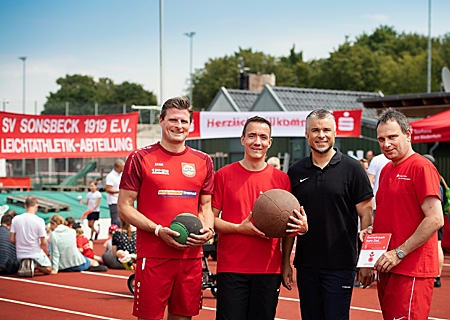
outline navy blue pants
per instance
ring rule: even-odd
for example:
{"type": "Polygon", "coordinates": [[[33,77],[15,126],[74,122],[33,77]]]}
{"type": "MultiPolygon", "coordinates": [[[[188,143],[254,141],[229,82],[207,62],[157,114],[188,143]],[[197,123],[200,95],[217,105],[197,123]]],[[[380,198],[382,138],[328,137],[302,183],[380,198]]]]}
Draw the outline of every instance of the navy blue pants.
{"type": "Polygon", "coordinates": [[[301,316],[303,320],[348,320],[354,280],[356,274],[356,270],[335,270],[300,267],[297,270],[297,281],[300,299],[301,316]]]}

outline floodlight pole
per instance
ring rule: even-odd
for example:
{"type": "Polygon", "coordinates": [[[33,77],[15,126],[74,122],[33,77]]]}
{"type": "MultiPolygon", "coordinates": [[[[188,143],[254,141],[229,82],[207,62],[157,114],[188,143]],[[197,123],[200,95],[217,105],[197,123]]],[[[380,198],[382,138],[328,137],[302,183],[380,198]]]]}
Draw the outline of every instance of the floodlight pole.
{"type": "Polygon", "coordinates": [[[10,102],[4,98],[3,99],[3,110],[5,113],[6,109],[6,104],[7,104],[10,102]]]}
{"type": "Polygon", "coordinates": [[[427,71],[427,93],[431,93],[431,70],[432,50],[431,31],[431,0],[429,0],[428,3],[428,52],[427,71]]]}
{"type": "Polygon", "coordinates": [[[160,104],[162,105],[164,102],[164,49],[164,29],[163,31],[164,25],[164,0],[159,0],[160,6],[160,57],[160,104]]]}
{"type": "Polygon", "coordinates": [[[184,33],[184,35],[190,38],[190,70],[189,75],[190,75],[189,79],[190,83],[190,94],[189,99],[192,106],[193,104],[193,75],[192,71],[193,65],[193,38],[196,33],[194,32],[190,32],[188,33],[184,33]]]}
{"type": "Polygon", "coordinates": [[[18,58],[23,61],[23,89],[22,106],[22,113],[25,114],[26,95],[26,61],[27,57],[25,56],[20,57],[18,58]]]}
{"type": "MultiPolygon", "coordinates": [[[[23,61],[23,88],[22,107],[22,113],[25,114],[26,96],[26,56],[19,57],[19,59],[23,61]]],[[[26,159],[22,159],[22,176],[25,176],[26,172],[26,159]]]]}

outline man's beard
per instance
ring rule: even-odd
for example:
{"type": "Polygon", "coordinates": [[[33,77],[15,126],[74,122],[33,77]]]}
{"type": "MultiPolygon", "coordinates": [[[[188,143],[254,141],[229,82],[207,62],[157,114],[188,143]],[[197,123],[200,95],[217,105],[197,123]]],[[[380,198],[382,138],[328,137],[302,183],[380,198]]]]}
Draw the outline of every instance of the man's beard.
{"type": "Polygon", "coordinates": [[[320,154],[325,154],[331,150],[332,148],[332,146],[329,146],[327,149],[323,150],[319,150],[311,146],[310,147],[310,148],[320,154]]]}

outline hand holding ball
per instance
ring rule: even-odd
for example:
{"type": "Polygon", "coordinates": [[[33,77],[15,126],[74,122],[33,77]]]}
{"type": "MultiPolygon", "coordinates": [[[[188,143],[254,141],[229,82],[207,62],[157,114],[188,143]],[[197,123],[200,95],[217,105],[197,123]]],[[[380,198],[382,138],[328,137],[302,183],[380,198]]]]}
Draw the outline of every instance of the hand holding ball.
{"type": "Polygon", "coordinates": [[[287,226],[290,220],[289,217],[294,214],[293,209],[300,211],[300,205],[297,199],[290,192],[280,189],[273,189],[265,192],[258,197],[254,204],[252,212],[254,225],[268,237],[273,238],[279,238],[288,236],[290,235],[286,232],[287,226]]]}
{"type": "Polygon", "coordinates": [[[181,235],[173,238],[179,243],[182,244],[186,244],[186,241],[190,233],[198,235],[200,234],[200,231],[203,227],[201,222],[198,217],[190,213],[181,213],[174,218],[170,225],[170,229],[179,233],[181,235]]]}

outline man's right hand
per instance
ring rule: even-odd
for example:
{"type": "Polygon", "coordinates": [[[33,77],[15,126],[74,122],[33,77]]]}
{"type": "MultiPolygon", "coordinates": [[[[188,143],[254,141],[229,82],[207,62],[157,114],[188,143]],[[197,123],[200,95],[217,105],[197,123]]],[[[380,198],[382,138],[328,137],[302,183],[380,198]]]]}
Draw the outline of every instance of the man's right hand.
{"type": "Polygon", "coordinates": [[[252,217],[252,213],[250,213],[246,219],[241,222],[242,223],[238,225],[237,231],[238,229],[238,233],[248,235],[259,236],[265,238],[269,238],[265,236],[265,234],[255,227],[255,226],[251,221],[252,217]]]}
{"type": "Polygon", "coordinates": [[[175,242],[174,236],[178,236],[181,235],[177,232],[172,230],[172,229],[165,227],[161,227],[158,232],[158,237],[163,241],[169,246],[173,247],[180,250],[184,250],[188,248],[189,248],[189,246],[185,244],[181,244],[176,241],[175,242]]]}

